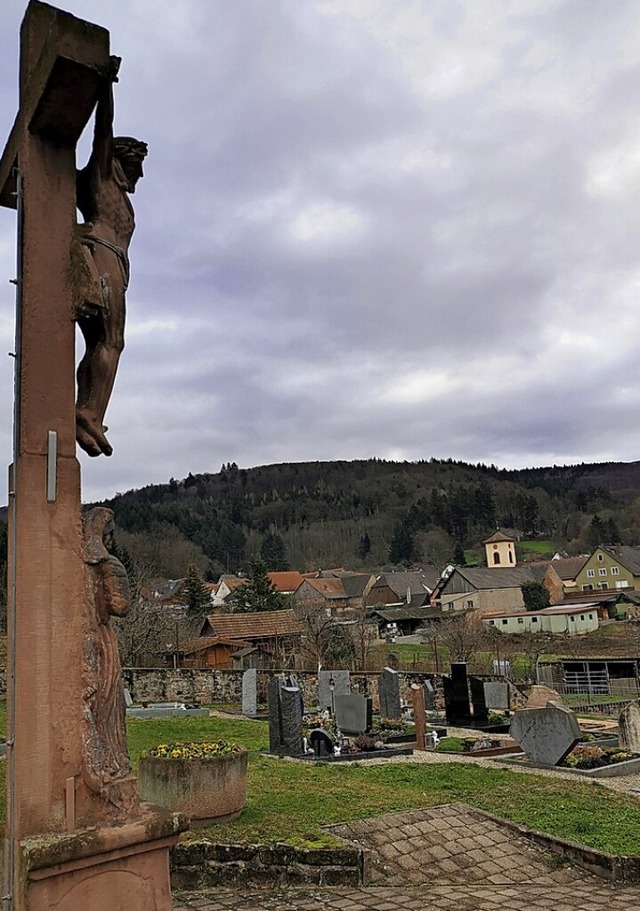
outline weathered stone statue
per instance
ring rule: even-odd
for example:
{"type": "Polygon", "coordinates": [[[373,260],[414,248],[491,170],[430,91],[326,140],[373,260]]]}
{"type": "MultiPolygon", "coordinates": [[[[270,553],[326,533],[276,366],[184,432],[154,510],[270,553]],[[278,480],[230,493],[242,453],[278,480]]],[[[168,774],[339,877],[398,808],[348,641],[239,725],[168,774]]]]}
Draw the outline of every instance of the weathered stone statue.
{"type": "Polygon", "coordinates": [[[84,778],[90,789],[115,807],[123,816],[129,818],[139,810],[139,796],[126,745],[125,716],[126,712],[117,637],[110,623],[111,616],[122,617],[128,612],[130,593],[125,567],[110,551],[113,544],[114,525],[112,510],[97,506],[83,516],[84,556],[91,585],[89,596],[95,608],[95,623],[87,636],[87,679],[85,720],[84,778]]]}
{"type": "Polygon", "coordinates": [[[77,370],[76,435],[79,446],[91,456],[111,455],[112,449],[105,435],[104,418],[115,380],[119,359],[124,346],[125,297],[129,279],[128,248],[135,228],[134,211],[128,195],[135,192],[136,183],[143,174],[143,161],[147,153],[147,144],[131,137],[113,137],[113,84],[118,78],[120,58],[111,56],[110,78],[104,82],[97,104],[92,152],[87,165],[77,174],[77,204],[86,222],[78,226],[78,235],[72,252],[75,298],[75,316],[85,339],[86,350],[77,370]]]}

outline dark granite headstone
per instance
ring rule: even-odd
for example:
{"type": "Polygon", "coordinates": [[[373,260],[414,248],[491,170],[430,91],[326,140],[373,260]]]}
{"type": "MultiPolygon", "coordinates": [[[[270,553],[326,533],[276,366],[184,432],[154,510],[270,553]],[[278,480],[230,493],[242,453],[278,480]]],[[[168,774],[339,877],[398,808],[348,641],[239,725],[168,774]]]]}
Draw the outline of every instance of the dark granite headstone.
{"type": "Polygon", "coordinates": [[[488,724],[488,711],[485,694],[484,683],[481,679],[471,676],[469,680],[471,692],[471,697],[473,709],[473,723],[477,726],[484,726],[488,724]]]}
{"type": "Polygon", "coordinates": [[[335,720],[339,730],[345,733],[354,734],[364,733],[372,728],[372,698],[358,695],[335,695],[335,720]]]}
{"type": "Polygon", "coordinates": [[[297,686],[287,686],[281,678],[275,677],[269,681],[268,694],[269,742],[270,752],[280,755],[297,756],[303,755],[303,742],[302,727],[303,705],[301,691],[297,686]]]}
{"type": "Polygon", "coordinates": [[[316,757],[329,755],[333,755],[335,751],[333,741],[329,733],[322,729],[313,729],[309,736],[309,743],[316,757]]]}
{"type": "Polygon", "coordinates": [[[463,727],[468,726],[472,723],[471,708],[469,698],[467,672],[466,663],[451,663],[451,677],[442,676],[445,702],[446,721],[449,725],[463,727]]]}
{"type": "Polygon", "coordinates": [[[399,678],[397,672],[391,668],[385,667],[382,674],[378,678],[378,687],[380,707],[380,717],[398,720],[402,718],[399,678]]]}

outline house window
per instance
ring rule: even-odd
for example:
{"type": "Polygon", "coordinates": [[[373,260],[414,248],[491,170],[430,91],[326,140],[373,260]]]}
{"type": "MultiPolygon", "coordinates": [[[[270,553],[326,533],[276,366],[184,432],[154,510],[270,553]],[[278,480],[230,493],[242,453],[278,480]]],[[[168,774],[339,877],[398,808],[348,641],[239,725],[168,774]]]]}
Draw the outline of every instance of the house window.
{"type": "Polygon", "coordinates": [[[591,569],[587,570],[587,577],[589,578],[593,578],[595,575],[595,571],[594,569],[591,569]]]}
{"type": "Polygon", "coordinates": [[[608,586],[606,582],[601,582],[603,583],[599,583],[598,587],[602,590],[607,590],[608,588],[608,586]]]}
{"type": "Polygon", "coordinates": [[[599,568],[599,576],[605,576],[607,575],[607,571],[606,567],[602,568],[599,568]]]}
{"type": "Polygon", "coordinates": [[[473,609],[474,605],[473,600],[468,600],[467,603],[467,609],[473,609]]]}
{"type": "Polygon", "coordinates": [[[616,582],[616,588],[619,589],[624,588],[628,588],[629,584],[628,580],[621,580],[616,582]]]}
{"type": "Polygon", "coordinates": [[[538,618],[536,617],[532,617],[531,620],[532,623],[536,623],[538,622],[538,618]]]}
{"type": "Polygon", "coordinates": [[[575,622],[575,618],[574,616],[570,616],[572,617],[570,618],[571,622],[575,622]]]}
{"type": "Polygon", "coordinates": [[[495,621],[493,620],[489,620],[489,624],[491,625],[495,625],[495,621]]]}
{"type": "Polygon", "coordinates": [[[598,562],[602,562],[604,561],[604,557],[602,554],[598,554],[597,557],[598,562]]]}
{"type": "Polygon", "coordinates": [[[513,555],[511,551],[509,551],[509,562],[512,563],[513,563],[513,555]]]}
{"type": "Polygon", "coordinates": [[[502,619],[502,625],[507,625],[508,623],[508,619],[504,618],[506,619],[502,619]]]}
{"type": "Polygon", "coordinates": [[[611,566],[610,571],[612,575],[618,575],[619,573],[619,567],[617,566],[611,566]]]}
{"type": "Polygon", "coordinates": [[[585,618],[584,615],[580,615],[581,622],[582,620],[583,622],[585,618]]]}
{"type": "Polygon", "coordinates": [[[585,584],[582,586],[582,590],[585,591],[589,591],[593,590],[594,586],[591,584],[585,584]]]}
{"type": "Polygon", "coordinates": [[[593,619],[593,616],[590,612],[588,615],[588,619],[591,620],[593,619]]]}
{"type": "Polygon", "coordinates": [[[494,565],[499,565],[501,561],[500,560],[500,554],[498,553],[494,553],[493,555],[493,559],[494,565]]]}

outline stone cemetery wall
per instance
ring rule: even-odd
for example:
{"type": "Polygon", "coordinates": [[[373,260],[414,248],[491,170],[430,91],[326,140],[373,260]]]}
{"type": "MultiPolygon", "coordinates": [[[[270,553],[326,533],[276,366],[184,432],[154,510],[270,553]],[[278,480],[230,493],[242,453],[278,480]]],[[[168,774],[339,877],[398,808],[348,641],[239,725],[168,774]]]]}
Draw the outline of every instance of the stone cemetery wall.
{"type": "MultiPolygon", "coordinates": [[[[135,703],[175,701],[203,705],[215,703],[242,704],[242,683],[243,671],[187,668],[172,669],[154,668],[125,668],[123,672],[124,685],[128,688],[135,703]]],[[[430,680],[434,690],[436,708],[444,709],[444,701],[441,677],[433,674],[398,671],[402,703],[412,705],[411,683],[423,683],[425,679],[430,680]]],[[[372,697],[375,710],[379,708],[378,681],[379,672],[350,672],[351,693],[372,697]]],[[[296,670],[295,674],[302,692],[306,710],[316,710],[318,695],[318,676],[316,672],[296,670]]],[[[267,698],[267,683],[273,673],[259,670],[257,674],[257,699],[259,704],[265,705],[267,698]]]]}

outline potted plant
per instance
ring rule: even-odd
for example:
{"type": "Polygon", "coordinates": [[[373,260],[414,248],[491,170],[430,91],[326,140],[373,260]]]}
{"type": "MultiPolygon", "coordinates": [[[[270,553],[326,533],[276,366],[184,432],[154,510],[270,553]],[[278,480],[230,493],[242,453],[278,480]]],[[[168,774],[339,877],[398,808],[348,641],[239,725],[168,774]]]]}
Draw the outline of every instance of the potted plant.
{"type": "Polygon", "coordinates": [[[139,771],[139,783],[142,797],[146,800],[184,814],[196,823],[203,824],[225,821],[239,816],[246,803],[247,749],[237,744],[221,741],[209,742],[178,742],[161,744],[140,754],[139,771]]]}

